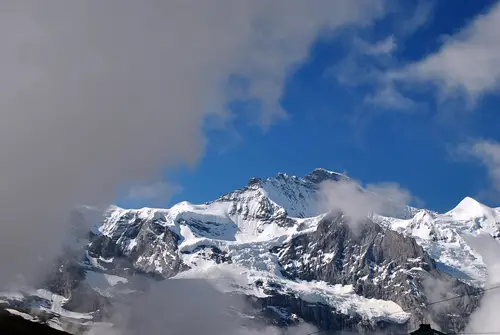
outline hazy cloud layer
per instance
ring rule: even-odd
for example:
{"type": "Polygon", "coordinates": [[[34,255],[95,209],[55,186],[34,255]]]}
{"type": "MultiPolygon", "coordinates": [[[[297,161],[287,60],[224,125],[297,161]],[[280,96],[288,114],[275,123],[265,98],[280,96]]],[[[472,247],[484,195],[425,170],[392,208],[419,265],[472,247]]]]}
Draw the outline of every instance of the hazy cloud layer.
{"type": "Polygon", "coordinates": [[[38,258],[54,255],[65,230],[71,206],[82,203],[100,205],[112,202],[117,187],[125,183],[150,182],[163,167],[181,164],[195,164],[204,149],[205,142],[200,128],[207,113],[225,116],[224,104],[230,98],[223,89],[228,75],[235,73],[248,79],[249,85],[242,96],[260,99],[263,108],[253,118],[265,128],[286,115],[278,103],[285,77],[291,68],[307,56],[310,45],[321,32],[348,24],[367,24],[382,11],[381,2],[364,0],[348,1],[316,1],[314,5],[303,1],[186,0],[160,1],[111,0],[107,1],[4,1],[0,12],[1,70],[0,109],[3,117],[0,126],[0,216],[1,220],[0,259],[2,270],[0,285],[17,271],[37,273],[38,258]]]}
{"type": "Polygon", "coordinates": [[[168,335],[189,335],[193,334],[214,335],[254,335],[261,334],[266,335],[305,334],[318,330],[306,323],[298,327],[292,327],[286,331],[266,325],[261,321],[249,317],[249,305],[241,295],[226,295],[216,290],[209,282],[195,279],[172,279],[160,282],[148,281],[143,283],[146,289],[144,294],[131,296],[118,303],[112,313],[111,321],[117,326],[113,329],[105,330],[98,326],[89,334],[120,335],[163,334],[168,335]]]}

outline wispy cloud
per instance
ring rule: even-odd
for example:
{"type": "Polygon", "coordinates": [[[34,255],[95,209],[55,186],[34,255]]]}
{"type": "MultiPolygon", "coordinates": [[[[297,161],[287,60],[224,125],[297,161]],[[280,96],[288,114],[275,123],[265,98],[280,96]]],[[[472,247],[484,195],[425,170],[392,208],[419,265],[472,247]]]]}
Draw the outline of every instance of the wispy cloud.
{"type": "Polygon", "coordinates": [[[394,36],[404,38],[424,25],[432,15],[433,7],[432,2],[423,2],[415,8],[415,12],[409,21],[407,31],[400,30],[398,35],[391,35],[381,41],[371,44],[367,42],[355,43],[355,51],[351,52],[345,61],[334,68],[340,83],[352,85],[370,85],[374,90],[367,94],[363,101],[379,107],[383,110],[406,111],[418,108],[420,104],[399,87],[416,89],[432,87],[439,103],[449,99],[465,98],[468,107],[473,107],[478,98],[486,94],[500,91],[500,36],[497,32],[500,22],[500,3],[495,4],[486,12],[472,19],[470,23],[454,35],[444,37],[442,46],[436,51],[417,61],[407,64],[400,64],[396,58],[389,58],[397,47],[394,36]],[[359,55],[372,57],[367,58],[359,55]]]}
{"type": "Polygon", "coordinates": [[[483,166],[487,169],[493,188],[496,192],[500,192],[500,142],[489,140],[474,140],[462,144],[452,153],[456,156],[460,156],[462,158],[474,158],[479,160],[483,166]]]}
{"type": "Polygon", "coordinates": [[[433,18],[433,14],[435,7],[435,2],[429,0],[427,1],[418,1],[416,6],[411,16],[403,21],[401,21],[397,28],[400,36],[408,36],[414,33],[426,25],[433,18]]]}
{"type": "Polygon", "coordinates": [[[347,218],[354,232],[359,231],[360,224],[372,213],[392,215],[397,215],[396,212],[400,212],[403,207],[411,202],[413,197],[409,191],[400,187],[397,183],[388,183],[368,184],[363,188],[359,182],[352,180],[344,180],[342,181],[325,181],[320,184],[320,195],[319,206],[322,211],[341,211],[347,218]]]}
{"type": "Polygon", "coordinates": [[[382,111],[393,111],[406,113],[414,110],[421,105],[405,95],[395,88],[395,82],[387,75],[391,70],[397,64],[397,60],[393,56],[393,52],[397,49],[397,45],[395,37],[391,35],[384,39],[373,44],[359,38],[355,39],[353,46],[348,55],[345,59],[327,70],[327,74],[335,76],[339,83],[343,85],[357,87],[370,87],[369,92],[360,100],[366,105],[375,107],[382,111]]]}
{"type": "Polygon", "coordinates": [[[400,92],[390,83],[377,89],[374,93],[370,94],[365,97],[365,102],[382,108],[390,110],[407,111],[411,110],[417,105],[415,101],[405,96],[400,92]]]}
{"type": "Polygon", "coordinates": [[[169,199],[176,193],[180,192],[182,189],[182,187],[178,185],[174,185],[166,182],[154,182],[156,183],[134,185],[129,189],[127,197],[129,199],[143,202],[147,202],[148,206],[161,206],[165,207],[167,204],[169,199]]]}
{"type": "Polygon", "coordinates": [[[383,55],[390,55],[397,49],[397,45],[395,37],[391,35],[386,38],[380,41],[373,43],[369,43],[365,41],[358,38],[356,41],[361,52],[370,55],[378,56],[383,55]]]}
{"type": "Polygon", "coordinates": [[[436,52],[391,74],[392,79],[400,81],[408,81],[418,83],[433,83],[439,90],[441,100],[457,95],[464,95],[472,105],[481,95],[500,90],[500,36],[497,32],[500,25],[500,4],[499,2],[486,13],[478,16],[466,27],[453,36],[447,37],[441,48],[436,52]]]}

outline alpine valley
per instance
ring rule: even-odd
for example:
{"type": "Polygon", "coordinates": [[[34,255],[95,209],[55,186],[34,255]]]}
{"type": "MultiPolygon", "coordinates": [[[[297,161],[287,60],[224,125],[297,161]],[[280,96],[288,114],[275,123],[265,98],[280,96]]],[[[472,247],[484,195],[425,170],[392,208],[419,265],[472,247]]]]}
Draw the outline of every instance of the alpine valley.
{"type": "Polygon", "coordinates": [[[318,206],[321,183],[326,181],[336,183],[348,180],[346,175],[317,168],[305,177],[298,177],[280,173],[275,177],[263,179],[252,178],[245,187],[226,194],[213,201],[197,205],[184,201],[169,208],[126,209],[113,206],[97,219],[92,208],[82,208],[75,212],[72,221],[75,229],[64,251],[47,278],[37,289],[21,288],[2,293],[0,302],[8,311],[71,333],[84,333],[97,324],[107,324],[115,304],[136,291],[139,278],[149,278],[153,281],[181,279],[208,279],[218,291],[243,298],[248,307],[243,314],[263,324],[275,325],[281,329],[304,323],[310,324],[326,334],[347,330],[365,333],[382,330],[388,333],[400,333],[417,329],[420,323],[428,323],[444,332],[457,332],[463,330],[482,297],[478,290],[486,284],[488,270],[481,257],[467,242],[465,235],[485,233],[500,238],[500,209],[488,207],[471,198],[466,198],[446,214],[407,206],[395,206],[381,213],[371,213],[356,228],[341,211],[324,211],[318,206]],[[449,301],[433,305],[428,303],[444,299],[449,301]]]}

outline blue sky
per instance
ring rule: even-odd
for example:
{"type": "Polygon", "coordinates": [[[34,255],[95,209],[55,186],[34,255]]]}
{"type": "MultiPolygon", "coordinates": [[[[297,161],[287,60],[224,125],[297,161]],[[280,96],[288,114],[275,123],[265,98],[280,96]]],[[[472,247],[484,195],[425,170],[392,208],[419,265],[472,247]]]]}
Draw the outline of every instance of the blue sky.
{"type": "MultiPolygon", "coordinates": [[[[305,58],[288,73],[279,102],[289,117],[266,129],[256,126],[247,116],[246,111],[259,107],[258,101],[234,101],[227,106],[237,116],[221,128],[205,127],[207,145],[203,157],[193,168],[180,167],[166,171],[164,182],[175,186],[174,195],[153,204],[167,206],[183,200],[198,203],[213,200],[223,193],[244,186],[251,176],[266,177],[282,172],[302,176],[317,167],[343,172],[364,183],[395,182],[420,199],[425,207],[440,211],[450,210],[465,196],[472,196],[491,206],[499,206],[497,171],[499,162],[497,144],[500,139],[498,128],[500,124],[498,78],[481,64],[498,64],[499,52],[493,42],[481,36],[489,32],[480,23],[495,14],[497,1],[441,1],[393,2],[384,16],[368,27],[348,29],[318,38],[305,58]],[[467,59],[458,59],[457,66],[447,65],[465,53],[453,53],[455,46],[476,49],[479,42],[482,49],[467,59]]],[[[119,201],[120,205],[137,207],[151,204],[152,199],[145,197],[119,201]]],[[[500,20],[492,19],[500,32],[500,20]]]]}

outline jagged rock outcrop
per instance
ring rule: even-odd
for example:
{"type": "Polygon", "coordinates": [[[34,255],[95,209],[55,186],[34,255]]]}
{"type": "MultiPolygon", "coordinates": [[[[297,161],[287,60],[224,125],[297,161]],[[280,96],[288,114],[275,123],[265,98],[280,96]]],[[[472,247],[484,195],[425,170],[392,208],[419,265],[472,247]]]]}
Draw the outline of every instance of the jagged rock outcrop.
{"type": "Polygon", "coordinates": [[[88,251],[89,255],[101,260],[100,265],[115,272],[129,275],[136,272],[154,275],[160,275],[165,278],[170,277],[187,268],[181,261],[176,249],[180,238],[176,233],[165,227],[165,219],[160,216],[147,220],[139,218],[136,213],[125,213],[117,222],[116,229],[111,236],[101,234],[93,237],[88,247],[88,251]]]}
{"type": "Polygon", "coordinates": [[[434,322],[447,331],[456,331],[466,324],[468,315],[478,306],[479,297],[468,296],[477,293],[476,289],[437,269],[435,263],[414,239],[382,227],[367,219],[359,223],[347,221],[340,212],[322,219],[316,231],[298,236],[281,246],[274,249],[278,256],[285,276],[306,281],[321,280],[332,284],[353,285],[356,293],[366,297],[395,301],[405,309],[412,309],[412,317],[408,324],[414,328],[420,323],[434,322]],[[440,314],[431,308],[416,308],[446,297],[465,296],[440,306],[440,314]],[[437,286],[442,292],[436,291],[437,286]]]}

